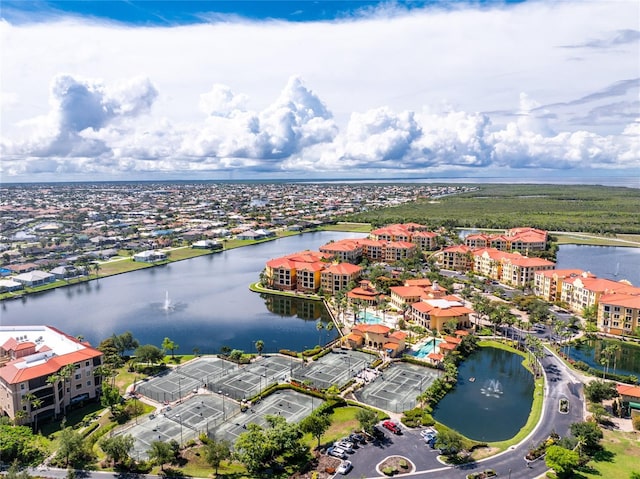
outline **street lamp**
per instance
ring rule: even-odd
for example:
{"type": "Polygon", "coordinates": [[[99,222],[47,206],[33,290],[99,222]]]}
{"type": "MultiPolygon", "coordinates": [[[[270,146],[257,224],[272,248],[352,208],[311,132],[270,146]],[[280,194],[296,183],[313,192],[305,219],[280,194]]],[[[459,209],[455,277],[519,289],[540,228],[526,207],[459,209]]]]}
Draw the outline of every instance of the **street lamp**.
{"type": "Polygon", "coordinates": [[[222,396],[223,402],[223,421],[226,420],[226,412],[225,401],[225,397],[222,391],[223,390],[219,390],[219,394],[222,396]]]}
{"type": "Polygon", "coordinates": [[[180,426],[180,444],[182,447],[183,441],[183,434],[182,423],[182,419],[180,414],[176,414],[176,416],[179,420],[180,426]]]}

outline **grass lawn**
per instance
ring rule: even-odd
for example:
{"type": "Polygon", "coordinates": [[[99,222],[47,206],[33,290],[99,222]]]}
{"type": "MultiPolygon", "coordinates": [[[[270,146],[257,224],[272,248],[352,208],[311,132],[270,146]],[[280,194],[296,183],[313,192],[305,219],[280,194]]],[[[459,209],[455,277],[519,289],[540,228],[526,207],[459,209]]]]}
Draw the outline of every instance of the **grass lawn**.
{"type": "Polygon", "coordinates": [[[352,232],[367,233],[371,232],[372,228],[371,223],[357,223],[339,222],[338,224],[332,225],[326,225],[322,227],[322,230],[329,231],[352,232]]]}
{"type": "Polygon", "coordinates": [[[640,472],[640,433],[636,432],[627,432],[604,430],[604,437],[601,443],[605,449],[604,453],[599,454],[591,461],[587,464],[587,470],[580,470],[576,477],[599,479],[606,478],[629,478],[632,471],[640,472]]]}

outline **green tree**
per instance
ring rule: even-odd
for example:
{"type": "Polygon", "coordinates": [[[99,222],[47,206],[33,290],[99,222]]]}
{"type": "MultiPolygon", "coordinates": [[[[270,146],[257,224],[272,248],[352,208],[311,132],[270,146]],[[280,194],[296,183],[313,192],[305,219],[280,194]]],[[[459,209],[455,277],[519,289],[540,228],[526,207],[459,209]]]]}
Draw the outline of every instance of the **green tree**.
{"type": "Polygon", "coordinates": [[[360,408],[356,413],[356,418],[362,430],[370,434],[373,430],[373,427],[378,419],[377,415],[374,411],[364,408],[360,408]]]}
{"type": "Polygon", "coordinates": [[[595,452],[601,449],[600,441],[603,439],[603,433],[600,427],[595,423],[586,421],[570,424],[570,430],[573,437],[580,437],[584,438],[584,445],[583,449],[586,454],[591,455],[595,452]]]}
{"type": "Polygon", "coordinates": [[[310,434],[318,440],[318,449],[320,446],[320,441],[323,434],[327,431],[331,424],[331,420],[328,414],[324,414],[316,412],[308,416],[301,421],[300,426],[303,432],[310,434]]]}
{"type": "Polygon", "coordinates": [[[21,471],[20,470],[20,466],[18,462],[14,461],[9,468],[4,476],[5,479],[31,479],[33,476],[30,475],[26,469],[21,471]]]}
{"type": "Polygon", "coordinates": [[[154,441],[150,444],[150,448],[147,452],[148,456],[152,462],[156,464],[161,466],[161,470],[164,471],[164,465],[171,462],[175,458],[175,454],[173,449],[170,444],[162,441],[154,441]]]}
{"type": "Polygon", "coordinates": [[[23,404],[27,406],[28,410],[28,414],[33,417],[34,431],[37,431],[37,425],[38,415],[37,410],[42,407],[43,401],[32,393],[28,392],[29,393],[24,394],[21,400],[23,404]]]}
{"type": "Polygon", "coordinates": [[[584,386],[584,393],[588,400],[595,403],[599,403],[605,400],[614,398],[618,395],[615,383],[613,382],[607,382],[600,380],[593,380],[584,386]]]}
{"type": "Polygon", "coordinates": [[[258,354],[258,355],[262,355],[262,351],[264,350],[264,345],[265,345],[263,340],[257,340],[255,343],[255,347],[258,354]]]}
{"type": "Polygon", "coordinates": [[[110,437],[105,437],[101,440],[99,445],[106,455],[108,460],[111,461],[114,467],[119,464],[127,462],[130,458],[130,453],[133,448],[134,440],[131,435],[127,434],[128,435],[118,435],[110,437]]]}
{"type": "Polygon", "coordinates": [[[164,351],[171,351],[171,355],[173,359],[174,357],[174,351],[180,347],[173,341],[169,339],[171,338],[165,337],[163,341],[161,346],[164,351]]]}
{"type": "Polygon", "coordinates": [[[27,426],[19,426],[7,424],[2,424],[0,427],[0,459],[6,463],[13,463],[15,460],[19,466],[34,465],[41,462],[45,456],[45,452],[38,438],[33,432],[32,428],[27,426]]]}
{"type": "Polygon", "coordinates": [[[148,344],[137,347],[135,351],[136,360],[139,362],[145,362],[148,364],[157,363],[161,362],[164,356],[163,351],[159,348],[153,345],[148,344]]]}
{"type": "Polygon", "coordinates": [[[100,398],[101,404],[102,406],[110,408],[113,413],[114,407],[120,403],[121,399],[121,395],[119,389],[116,387],[114,387],[107,383],[102,384],[102,392],[100,398]]]}
{"type": "Polygon", "coordinates": [[[230,458],[231,456],[231,443],[227,440],[221,440],[211,439],[204,447],[204,453],[207,463],[213,467],[217,476],[219,467],[221,462],[230,458]]]}
{"type": "Polygon", "coordinates": [[[113,343],[121,358],[123,357],[126,351],[132,351],[140,346],[138,340],[134,338],[130,331],[127,331],[119,335],[112,335],[113,343]]]}
{"type": "Polygon", "coordinates": [[[449,455],[454,455],[458,453],[462,448],[463,440],[462,436],[458,433],[452,430],[443,430],[438,433],[436,441],[436,447],[442,450],[444,454],[449,455]]]}
{"type": "Polygon", "coordinates": [[[74,430],[70,427],[66,427],[60,432],[58,449],[55,457],[57,462],[62,464],[66,467],[73,466],[81,466],[92,460],[92,454],[89,450],[82,434],[78,431],[74,430]]]}
{"type": "Polygon", "coordinates": [[[550,445],[546,451],[545,462],[547,466],[555,471],[558,478],[570,477],[575,469],[579,466],[580,461],[579,454],[575,451],[570,450],[556,445],[550,445]]]}

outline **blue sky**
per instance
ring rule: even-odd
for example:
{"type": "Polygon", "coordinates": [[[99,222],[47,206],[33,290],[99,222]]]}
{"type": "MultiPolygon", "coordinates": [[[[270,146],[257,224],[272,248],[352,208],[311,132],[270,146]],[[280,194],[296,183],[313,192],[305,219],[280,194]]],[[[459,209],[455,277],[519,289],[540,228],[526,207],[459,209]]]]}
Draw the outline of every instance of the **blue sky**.
{"type": "Polygon", "coordinates": [[[70,1],[44,2],[2,0],[0,15],[0,164],[2,181],[149,179],[372,178],[459,176],[463,177],[566,178],[621,176],[640,178],[640,5],[635,1],[407,2],[283,1],[185,2],[161,1],[70,1]]]}

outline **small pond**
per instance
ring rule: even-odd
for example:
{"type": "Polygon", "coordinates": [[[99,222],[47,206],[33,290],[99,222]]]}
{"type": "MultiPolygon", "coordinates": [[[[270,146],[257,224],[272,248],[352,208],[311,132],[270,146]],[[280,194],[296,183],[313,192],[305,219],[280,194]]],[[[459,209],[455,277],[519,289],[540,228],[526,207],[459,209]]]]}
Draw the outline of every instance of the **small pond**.
{"type": "Polygon", "coordinates": [[[522,356],[492,347],[481,347],[459,366],[458,384],[455,389],[444,397],[432,414],[436,420],[474,440],[490,442],[505,440],[514,436],[526,423],[533,403],[534,381],[532,374],[522,366],[522,356]]]}
{"type": "Polygon", "coordinates": [[[609,372],[625,375],[634,375],[640,378],[640,345],[622,341],[599,339],[590,339],[592,340],[582,341],[575,347],[568,349],[569,357],[577,361],[581,361],[598,370],[604,369],[600,362],[604,356],[603,351],[607,346],[616,345],[620,348],[615,351],[609,360],[609,372]]]}

